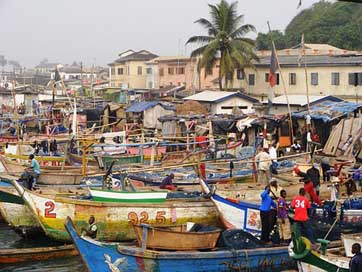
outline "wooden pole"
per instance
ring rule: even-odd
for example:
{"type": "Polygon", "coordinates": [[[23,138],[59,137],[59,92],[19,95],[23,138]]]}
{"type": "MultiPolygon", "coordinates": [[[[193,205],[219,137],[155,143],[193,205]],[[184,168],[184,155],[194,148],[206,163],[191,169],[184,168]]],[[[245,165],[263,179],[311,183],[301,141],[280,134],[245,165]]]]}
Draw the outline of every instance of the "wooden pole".
{"type": "MultiPolygon", "coordinates": [[[[276,59],[277,59],[278,69],[280,73],[280,77],[281,79],[284,92],[284,94],[286,97],[287,104],[289,117],[289,126],[291,133],[292,139],[294,139],[293,125],[292,122],[291,110],[289,100],[288,94],[286,88],[284,79],[281,68],[280,64],[276,50],[274,41],[271,35],[270,34],[272,45],[272,49],[274,50],[276,59]]],[[[269,21],[266,23],[268,24],[269,32],[271,32],[269,21]]]]}

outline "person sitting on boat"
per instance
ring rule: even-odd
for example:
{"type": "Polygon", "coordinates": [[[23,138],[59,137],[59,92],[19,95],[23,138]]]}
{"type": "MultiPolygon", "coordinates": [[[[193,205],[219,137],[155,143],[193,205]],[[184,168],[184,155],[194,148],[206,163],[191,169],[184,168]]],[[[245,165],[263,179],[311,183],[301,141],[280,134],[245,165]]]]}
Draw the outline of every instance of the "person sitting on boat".
{"type": "Polygon", "coordinates": [[[294,197],[291,203],[291,207],[293,208],[295,212],[294,216],[294,220],[298,227],[300,233],[305,236],[314,244],[315,242],[312,229],[309,222],[308,211],[311,207],[309,200],[305,197],[305,193],[306,193],[304,188],[300,188],[298,196],[294,197]]]}
{"type": "Polygon", "coordinates": [[[172,172],[171,174],[165,177],[162,181],[160,187],[162,189],[167,189],[173,191],[177,188],[173,185],[174,174],[172,172]]]}
{"type": "Polygon", "coordinates": [[[351,251],[354,255],[350,261],[349,266],[349,268],[350,272],[361,272],[362,270],[362,260],[361,245],[358,243],[354,243],[352,246],[352,247],[351,251]]]}
{"type": "Polygon", "coordinates": [[[278,200],[277,209],[277,222],[281,243],[289,243],[291,238],[291,233],[290,222],[288,217],[287,208],[286,196],[287,194],[285,190],[284,189],[280,191],[280,196],[278,200]]]}
{"type": "Polygon", "coordinates": [[[269,185],[265,187],[265,189],[260,196],[262,200],[261,199],[260,214],[261,221],[262,227],[261,225],[262,232],[261,237],[261,241],[265,243],[270,243],[270,234],[272,230],[273,227],[270,221],[271,221],[271,208],[277,208],[276,204],[275,203],[270,196],[270,185],[269,185]]]}
{"type": "Polygon", "coordinates": [[[292,146],[291,145],[291,150],[294,152],[299,153],[301,149],[301,145],[299,144],[297,140],[294,140],[294,142],[292,146]]]}
{"type": "Polygon", "coordinates": [[[95,239],[97,235],[97,231],[98,229],[95,221],[95,217],[92,215],[91,215],[88,221],[88,225],[89,224],[87,228],[82,227],[81,230],[82,234],[83,232],[85,236],[89,236],[90,238],[95,239]]]}
{"type": "Polygon", "coordinates": [[[318,196],[319,196],[320,182],[320,177],[319,164],[317,163],[313,163],[313,166],[309,169],[307,170],[307,174],[310,178],[312,182],[317,195],[318,196]]]}
{"type": "Polygon", "coordinates": [[[29,160],[31,160],[30,172],[29,170],[28,172],[32,175],[33,179],[33,183],[31,187],[32,188],[34,188],[36,184],[37,180],[40,175],[40,167],[39,163],[35,158],[34,154],[30,154],[32,155],[29,155],[29,160]]]}

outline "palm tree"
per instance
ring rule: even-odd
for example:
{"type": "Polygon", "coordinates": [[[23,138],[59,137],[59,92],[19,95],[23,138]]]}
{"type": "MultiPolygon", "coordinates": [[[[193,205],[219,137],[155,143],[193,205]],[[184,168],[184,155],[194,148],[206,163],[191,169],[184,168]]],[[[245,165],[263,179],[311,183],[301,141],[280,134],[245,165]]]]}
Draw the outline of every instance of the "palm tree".
{"type": "Polygon", "coordinates": [[[218,60],[220,60],[219,79],[219,89],[223,90],[222,80],[225,78],[226,87],[229,80],[232,81],[235,69],[241,69],[243,73],[245,67],[254,67],[252,60],[259,60],[254,50],[255,46],[255,41],[244,36],[251,31],[255,31],[255,27],[249,24],[242,24],[244,16],[237,13],[237,1],[230,4],[226,0],[222,0],[219,4],[213,5],[209,4],[211,20],[210,21],[204,18],[200,18],[195,22],[207,30],[208,36],[194,36],[189,39],[186,44],[193,43],[197,43],[203,45],[191,53],[191,57],[200,57],[198,64],[198,69],[205,68],[205,76],[212,71],[218,60]]]}

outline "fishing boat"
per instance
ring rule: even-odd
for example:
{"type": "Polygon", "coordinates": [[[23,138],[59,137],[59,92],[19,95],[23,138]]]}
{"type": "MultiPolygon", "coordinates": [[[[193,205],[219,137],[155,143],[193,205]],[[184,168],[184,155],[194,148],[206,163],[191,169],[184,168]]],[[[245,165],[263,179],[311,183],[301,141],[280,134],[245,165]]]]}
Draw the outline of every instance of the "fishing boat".
{"type": "Polygon", "coordinates": [[[342,248],[339,247],[335,248],[327,249],[329,242],[328,240],[318,239],[321,244],[320,252],[313,249],[310,241],[306,238],[301,236],[296,229],[296,225],[293,225],[292,238],[292,242],[290,245],[289,253],[292,258],[297,261],[298,267],[299,272],[349,272],[349,263],[350,259],[340,252],[342,252],[342,248]]]}
{"type": "Polygon", "coordinates": [[[104,190],[100,189],[90,188],[89,190],[93,200],[97,201],[110,202],[136,203],[155,203],[164,202],[166,199],[168,191],[167,190],[161,191],[138,191],[132,192],[124,191],[104,190]]]}
{"type": "Polygon", "coordinates": [[[71,217],[77,227],[86,227],[89,217],[93,214],[97,222],[98,230],[97,236],[100,240],[113,241],[122,241],[136,238],[133,230],[129,226],[129,224],[146,223],[153,225],[180,224],[190,221],[197,223],[214,225],[218,223],[216,211],[212,203],[208,200],[198,198],[166,200],[164,203],[119,203],[103,202],[81,199],[48,195],[43,195],[26,189],[15,181],[11,181],[14,186],[25,202],[36,217],[46,235],[53,239],[63,241],[70,241],[70,237],[65,230],[64,225],[67,216],[71,217]]]}
{"type": "Polygon", "coordinates": [[[0,264],[20,263],[21,262],[37,261],[52,260],[57,258],[61,258],[75,256],[79,255],[78,251],[74,245],[64,245],[62,246],[49,247],[33,248],[28,248],[6,249],[0,249],[0,264]]]}
{"type": "Polygon", "coordinates": [[[352,247],[352,245],[355,243],[359,243],[362,247],[362,233],[348,234],[343,234],[343,232],[341,235],[341,239],[343,244],[345,253],[347,257],[353,257],[353,255],[351,251],[352,247]]]}
{"type": "Polygon", "coordinates": [[[228,229],[241,229],[249,232],[256,235],[260,234],[261,232],[260,212],[259,205],[251,203],[241,201],[237,202],[229,200],[220,196],[214,192],[211,191],[207,184],[203,179],[199,179],[200,184],[203,192],[210,197],[216,208],[219,214],[220,219],[224,226],[228,229]]]}
{"type": "Polygon", "coordinates": [[[15,232],[27,237],[38,235],[38,234],[43,232],[40,226],[35,217],[30,210],[24,203],[23,199],[20,197],[15,189],[9,186],[0,186],[0,212],[3,218],[15,232]]]}
{"type": "Polygon", "coordinates": [[[90,272],[107,271],[150,272],[148,271],[183,271],[200,272],[207,271],[211,272],[222,271],[262,271],[264,272],[279,271],[295,267],[295,262],[288,257],[288,247],[285,246],[281,247],[233,250],[225,248],[206,251],[159,251],[143,249],[135,245],[125,245],[120,244],[116,247],[95,241],[87,237],[80,237],[77,233],[76,229],[70,218],[66,222],[66,228],[78,250],[86,266],[90,272]]]}
{"type": "Polygon", "coordinates": [[[145,246],[147,248],[153,249],[176,250],[191,250],[210,249],[215,248],[217,242],[221,234],[221,229],[216,228],[212,228],[212,230],[204,230],[198,224],[188,223],[180,225],[164,227],[155,227],[145,224],[138,224],[133,226],[135,231],[139,247],[145,246]]]}

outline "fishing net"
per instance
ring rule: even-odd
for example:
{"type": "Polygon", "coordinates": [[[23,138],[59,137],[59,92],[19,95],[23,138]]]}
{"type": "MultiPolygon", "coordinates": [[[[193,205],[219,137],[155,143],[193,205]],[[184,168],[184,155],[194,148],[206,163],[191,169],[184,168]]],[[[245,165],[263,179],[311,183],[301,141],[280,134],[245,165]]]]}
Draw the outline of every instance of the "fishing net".
{"type": "Polygon", "coordinates": [[[223,246],[232,249],[236,250],[241,249],[247,249],[256,248],[264,246],[262,242],[251,234],[242,230],[227,230],[222,233],[222,237],[220,241],[220,245],[218,246],[223,246]]]}

